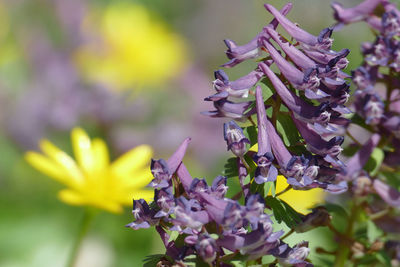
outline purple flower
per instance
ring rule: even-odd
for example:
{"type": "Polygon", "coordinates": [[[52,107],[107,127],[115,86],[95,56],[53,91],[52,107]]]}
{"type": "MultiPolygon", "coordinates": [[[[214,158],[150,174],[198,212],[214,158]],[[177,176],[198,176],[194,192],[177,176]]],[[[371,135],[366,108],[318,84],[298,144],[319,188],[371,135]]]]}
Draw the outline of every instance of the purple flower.
{"type": "Polygon", "coordinates": [[[262,95],[262,90],[260,86],[257,86],[256,91],[256,106],[257,110],[258,132],[258,152],[253,158],[257,165],[255,176],[255,183],[259,184],[276,180],[278,173],[277,169],[272,164],[274,158],[271,152],[271,147],[268,136],[266,123],[267,117],[264,103],[262,95]]]}
{"type": "Polygon", "coordinates": [[[295,39],[300,42],[305,49],[316,50],[321,51],[319,50],[325,51],[330,50],[332,43],[332,39],[330,39],[331,34],[333,29],[327,28],[321,31],[318,37],[315,36],[307,32],[300,28],[295,24],[288,19],[277,11],[273,6],[269,4],[264,4],[265,8],[278,20],[281,25],[289,34],[291,36],[295,39]]]}
{"type": "Polygon", "coordinates": [[[377,146],[381,138],[379,134],[373,134],[367,142],[363,145],[359,151],[346,162],[345,175],[342,179],[348,180],[352,180],[357,177],[359,173],[367,162],[376,146],[377,146]]]}
{"type": "MultiPolygon", "coordinates": [[[[252,40],[249,43],[242,46],[237,46],[234,41],[228,39],[224,40],[225,43],[228,48],[229,49],[225,52],[230,61],[222,65],[224,67],[231,68],[245,60],[258,57],[260,55],[259,42],[259,38],[263,36],[269,36],[263,30],[252,40]]],[[[292,3],[288,3],[281,9],[280,13],[284,16],[288,13],[292,7],[292,3]]],[[[278,27],[278,21],[274,18],[267,27],[274,28],[278,27]]]]}
{"type": "Polygon", "coordinates": [[[243,157],[243,156],[247,151],[247,149],[246,144],[250,144],[250,142],[245,136],[241,127],[240,127],[233,121],[231,121],[227,123],[224,123],[224,139],[227,143],[227,149],[232,151],[232,153],[239,157],[243,157]]]}
{"type": "Polygon", "coordinates": [[[148,228],[158,223],[159,219],[154,219],[155,211],[149,207],[149,206],[145,200],[141,199],[137,200],[133,200],[133,208],[132,213],[136,221],[129,224],[125,227],[129,227],[135,230],[142,228],[148,228]]]}
{"type": "MultiPolygon", "coordinates": [[[[327,94],[320,90],[318,90],[319,83],[319,79],[316,74],[316,72],[312,69],[305,74],[296,68],[282,57],[271,44],[267,41],[263,40],[264,45],[270,54],[275,63],[278,67],[281,72],[285,77],[296,89],[300,90],[305,91],[307,97],[312,99],[316,99],[328,96],[327,94]]],[[[259,64],[267,67],[264,63],[259,64]]]]}
{"type": "Polygon", "coordinates": [[[294,248],[289,248],[286,253],[282,254],[285,255],[287,256],[279,261],[283,266],[308,267],[314,266],[312,264],[306,261],[305,260],[309,254],[310,250],[308,247],[308,242],[304,241],[295,246],[294,248]]]}
{"type": "Polygon", "coordinates": [[[379,180],[380,179],[375,179],[373,183],[373,186],[377,194],[388,204],[396,208],[400,208],[400,192],[394,188],[379,180]]]}
{"type": "Polygon", "coordinates": [[[190,138],[186,138],[179,147],[170,158],[166,161],[162,159],[158,160],[151,160],[151,171],[154,178],[148,186],[159,189],[160,188],[165,188],[171,186],[170,180],[172,176],[176,171],[178,167],[181,163],[187,148],[187,147],[191,140],[190,138]]]}
{"type": "Polygon", "coordinates": [[[223,99],[228,97],[247,98],[249,91],[260,79],[264,75],[258,71],[252,71],[247,75],[242,77],[235,81],[231,82],[226,74],[223,70],[218,70],[214,72],[214,74],[216,79],[213,83],[214,88],[218,93],[204,99],[207,101],[215,101],[223,99]]]}
{"type": "Polygon", "coordinates": [[[337,2],[333,2],[331,5],[334,10],[334,17],[338,22],[342,23],[347,24],[362,20],[366,18],[371,14],[372,14],[377,5],[382,1],[380,0],[366,0],[354,7],[345,9],[346,8],[343,8],[341,4],[337,2]]]}
{"type": "Polygon", "coordinates": [[[223,98],[221,99],[213,102],[214,106],[217,109],[213,111],[204,112],[200,112],[204,115],[212,117],[226,117],[238,120],[242,120],[242,121],[246,120],[248,116],[252,115],[255,112],[251,111],[253,110],[247,111],[250,106],[252,103],[251,101],[245,102],[235,103],[226,99],[227,98],[223,98]]]}
{"type": "Polygon", "coordinates": [[[197,252],[204,261],[210,264],[215,260],[217,253],[217,244],[215,240],[208,235],[206,234],[200,234],[198,238],[196,243],[195,246],[197,252]]]}

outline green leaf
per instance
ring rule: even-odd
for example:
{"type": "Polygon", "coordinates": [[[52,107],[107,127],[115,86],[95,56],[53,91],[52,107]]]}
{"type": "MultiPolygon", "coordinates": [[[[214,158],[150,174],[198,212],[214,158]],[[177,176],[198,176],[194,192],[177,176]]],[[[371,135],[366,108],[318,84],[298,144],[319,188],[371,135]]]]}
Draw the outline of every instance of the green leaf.
{"type": "Polygon", "coordinates": [[[375,148],[372,153],[365,167],[365,169],[369,172],[371,176],[375,176],[377,173],[381,165],[384,158],[384,154],[383,150],[379,148],[375,148]]]}
{"type": "Polygon", "coordinates": [[[289,228],[292,228],[296,226],[301,220],[301,214],[297,213],[292,207],[282,200],[272,197],[273,196],[269,196],[265,198],[266,202],[266,203],[272,210],[275,218],[278,223],[284,222],[289,228]]]}
{"type": "Polygon", "coordinates": [[[176,240],[176,239],[179,235],[179,232],[177,231],[173,231],[170,233],[170,237],[168,241],[169,242],[176,240]]]}
{"type": "Polygon", "coordinates": [[[400,173],[398,172],[381,172],[386,178],[387,183],[391,186],[397,189],[398,190],[400,190],[400,173]]]}
{"type": "Polygon", "coordinates": [[[262,196],[267,196],[270,191],[273,197],[274,195],[275,197],[275,186],[276,186],[275,182],[268,182],[264,183],[264,195],[262,196]]]}
{"type": "Polygon", "coordinates": [[[390,257],[385,251],[381,250],[376,253],[376,256],[377,260],[383,264],[385,265],[383,266],[392,266],[391,263],[391,259],[390,257]]]}
{"type": "Polygon", "coordinates": [[[227,177],[228,178],[236,177],[238,176],[237,159],[236,157],[232,157],[231,159],[230,157],[224,165],[224,168],[223,175],[227,177]]]}
{"type": "Polygon", "coordinates": [[[274,91],[270,88],[274,88],[269,80],[269,79],[264,78],[258,83],[257,83],[262,89],[263,100],[265,101],[271,97],[274,93],[274,91]]]}
{"type": "Polygon", "coordinates": [[[320,206],[324,206],[332,216],[332,223],[336,229],[340,232],[344,233],[347,226],[347,224],[349,220],[349,216],[346,210],[341,206],[337,204],[327,202],[320,206]]]}
{"type": "Polygon", "coordinates": [[[251,146],[252,146],[257,143],[257,130],[255,126],[251,126],[244,128],[244,130],[243,130],[246,137],[250,140],[251,146]]]}
{"type": "Polygon", "coordinates": [[[222,261],[225,263],[231,264],[234,266],[238,267],[242,267],[246,266],[245,264],[246,260],[247,262],[248,256],[243,255],[239,253],[234,254],[233,252],[232,254],[230,254],[223,256],[222,261]]]}
{"type": "Polygon", "coordinates": [[[278,112],[277,119],[277,130],[280,135],[282,138],[286,146],[292,146],[298,143],[298,142],[301,138],[297,129],[290,116],[285,114],[279,113],[278,112]]]}
{"type": "Polygon", "coordinates": [[[370,243],[373,243],[378,238],[382,236],[383,235],[383,231],[374,224],[375,223],[371,221],[367,221],[367,236],[370,243]]]}

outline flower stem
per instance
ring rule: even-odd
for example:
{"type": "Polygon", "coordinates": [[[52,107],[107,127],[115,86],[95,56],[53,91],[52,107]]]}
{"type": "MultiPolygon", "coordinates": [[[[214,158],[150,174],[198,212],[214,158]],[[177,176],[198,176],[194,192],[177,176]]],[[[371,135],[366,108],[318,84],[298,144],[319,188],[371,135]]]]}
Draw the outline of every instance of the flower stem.
{"type": "Polygon", "coordinates": [[[334,267],[342,267],[346,266],[346,262],[349,260],[350,248],[353,244],[348,240],[352,240],[353,230],[358,218],[360,210],[360,203],[355,199],[353,199],[353,205],[345,234],[344,233],[345,238],[340,238],[340,240],[335,260],[334,267]]]}
{"type": "Polygon", "coordinates": [[[90,224],[94,217],[96,212],[90,208],[86,208],[82,218],[76,238],[72,247],[72,249],[66,266],[69,267],[74,267],[76,263],[77,256],[83,240],[87,233],[89,228],[90,224]]]}

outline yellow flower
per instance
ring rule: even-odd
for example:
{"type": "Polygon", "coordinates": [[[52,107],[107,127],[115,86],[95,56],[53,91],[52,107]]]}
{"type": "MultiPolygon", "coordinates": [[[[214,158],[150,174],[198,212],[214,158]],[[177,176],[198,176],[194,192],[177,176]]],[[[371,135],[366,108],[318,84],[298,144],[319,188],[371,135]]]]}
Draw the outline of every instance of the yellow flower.
{"type": "MultiPolygon", "coordinates": [[[[313,188],[315,189],[305,190],[306,191],[300,190],[294,190],[292,189],[279,196],[278,198],[281,199],[287,203],[297,211],[304,214],[311,212],[309,209],[316,205],[324,202],[324,193],[323,189],[319,188],[313,188]]],[[[276,186],[276,193],[278,193],[285,189],[288,185],[284,176],[278,175],[276,186]]]]}
{"type": "Polygon", "coordinates": [[[152,148],[144,144],[129,151],[110,164],[107,146],[103,140],[97,139],[90,140],[89,136],[80,128],[74,128],[71,133],[72,146],[76,161],[63,151],[58,148],[50,142],[46,140],[40,141],[40,147],[44,154],[31,151],[27,152],[25,156],[26,160],[36,169],[68,187],[68,189],[61,190],[58,195],[63,202],[73,205],[85,205],[92,206],[116,213],[122,212],[122,205],[132,205],[132,199],[143,198],[147,200],[151,200],[154,192],[143,188],[151,181],[152,177],[149,166],[150,159],[152,155],[152,148]]]}
{"type": "Polygon", "coordinates": [[[83,26],[90,33],[97,32],[102,42],[99,47],[99,40],[83,45],[76,53],[76,61],[81,70],[90,80],[103,82],[117,89],[137,88],[143,86],[157,86],[161,84],[167,79],[177,75],[183,68],[186,56],[186,45],[182,38],[168,29],[165,23],[157,19],[143,6],[126,2],[119,2],[111,4],[96,17],[96,13],[89,14],[83,26]]]}
{"type": "MultiPolygon", "coordinates": [[[[309,213],[309,209],[316,205],[324,202],[324,190],[320,188],[315,188],[308,190],[294,190],[292,189],[279,196],[278,198],[281,199],[287,203],[297,211],[304,214],[309,213]]],[[[281,175],[278,175],[276,185],[276,193],[283,191],[289,185],[286,181],[285,177],[281,175]]],[[[258,148],[258,144],[256,144],[249,149],[256,152],[257,152],[258,148]]],[[[271,193],[268,194],[271,195],[271,193]]]]}

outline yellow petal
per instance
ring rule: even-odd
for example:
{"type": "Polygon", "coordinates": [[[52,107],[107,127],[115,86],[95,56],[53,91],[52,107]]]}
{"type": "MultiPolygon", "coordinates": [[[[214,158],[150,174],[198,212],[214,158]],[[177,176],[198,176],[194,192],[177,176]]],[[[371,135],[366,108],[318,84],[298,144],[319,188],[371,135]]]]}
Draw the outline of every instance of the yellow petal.
{"type": "Polygon", "coordinates": [[[59,199],[68,204],[73,205],[86,205],[87,203],[86,199],[80,194],[77,192],[73,190],[68,189],[64,189],[64,190],[59,191],[58,195],[59,199]]]}
{"type": "Polygon", "coordinates": [[[75,186],[83,182],[83,176],[76,163],[70,156],[63,151],[58,148],[50,142],[46,140],[41,140],[39,145],[42,151],[51,159],[55,162],[60,171],[64,172],[69,179],[69,185],[75,186]]]}
{"type": "Polygon", "coordinates": [[[97,138],[93,140],[92,145],[92,154],[94,157],[94,169],[98,171],[105,170],[109,165],[109,155],[108,151],[107,146],[103,140],[98,138],[97,138]]]}
{"type": "MultiPolygon", "coordinates": [[[[319,188],[315,188],[308,190],[294,190],[292,189],[278,197],[286,202],[291,206],[297,211],[304,214],[308,213],[310,208],[320,203],[324,202],[324,193],[323,189],[319,188]]],[[[285,176],[279,175],[277,180],[277,184],[276,191],[278,193],[286,188],[288,186],[285,176]]]]}
{"type": "Polygon", "coordinates": [[[89,137],[83,129],[79,128],[74,128],[71,133],[71,137],[74,154],[79,166],[87,173],[92,173],[94,169],[94,158],[92,154],[91,141],[89,137]]]}
{"type": "Polygon", "coordinates": [[[69,182],[67,182],[67,177],[65,176],[65,172],[52,160],[38,153],[34,152],[27,152],[25,155],[25,159],[30,165],[38,170],[44,174],[54,179],[59,182],[64,183],[64,184],[69,182]]]}
{"type": "Polygon", "coordinates": [[[124,154],[111,164],[111,168],[114,173],[122,177],[122,176],[132,174],[136,170],[145,166],[149,165],[152,154],[152,148],[147,145],[140,145],[124,154]]]}
{"type": "Polygon", "coordinates": [[[142,188],[146,186],[150,183],[153,178],[153,177],[149,168],[147,168],[140,170],[136,170],[135,172],[128,175],[119,176],[120,181],[123,182],[124,186],[127,187],[135,189],[142,188]]]}
{"type": "Polygon", "coordinates": [[[131,193],[129,197],[129,202],[126,204],[132,204],[132,200],[135,199],[135,200],[142,199],[147,200],[145,201],[150,202],[154,200],[154,190],[150,190],[142,189],[141,190],[137,190],[131,193]]]}
{"type": "Polygon", "coordinates": [[[122,206],[118,203],[110,200],[102,199],[91,198],[85,195],[80,193],[73,190],[65,189],[66,190],[62,190],[58,193],[58,197],[64,202],[71,205],[88,205],[92,206],[108,211],[112,213],[121,213],[123,210],[122,206]]]}

